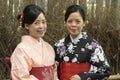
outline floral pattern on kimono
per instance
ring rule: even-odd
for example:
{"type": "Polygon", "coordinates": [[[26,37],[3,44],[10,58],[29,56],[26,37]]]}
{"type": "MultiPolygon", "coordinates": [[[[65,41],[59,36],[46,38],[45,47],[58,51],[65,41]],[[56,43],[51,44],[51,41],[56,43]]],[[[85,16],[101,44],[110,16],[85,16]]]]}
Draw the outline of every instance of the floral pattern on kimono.
{"type": "MultiPolygon", "coordinates": [[[[56,42],[54,47],[56,54],[56,62],[58,66],[58,72],[60,72],[60,68],[59,64],[62,62],[81,63],[88,62],[92,65],[91,66],[89,72],[82,72],[78,74],[80,76],[82,80],[107,80],[110,74],[110,67],[106,58],[104,52],[102,48],[97,41],[88,36],[86,32],[81,32],[78,37],[74,39],[69,35],[67,37],[60,40],[56,42]]],[[[60,76],[60,73],[57,74],[60,76]]]]}

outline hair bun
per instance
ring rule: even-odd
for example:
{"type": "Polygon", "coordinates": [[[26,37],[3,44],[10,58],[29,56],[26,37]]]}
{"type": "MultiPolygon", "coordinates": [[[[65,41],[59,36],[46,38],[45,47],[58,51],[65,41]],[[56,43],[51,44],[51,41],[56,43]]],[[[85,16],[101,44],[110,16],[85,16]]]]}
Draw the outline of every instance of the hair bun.
{"type": "Polygon", "coordinates": [[[18,23],[19,21],[19,27],[22,28],[23,26],[23,15],[21,14],[20,13],[17,17],[18,23]]]}
{"type": "Polygon", "coordinates": [[[20,14],[17,16],[17,19],[20,23],[23,19],[23,16],[24,15],[20,14]]]}

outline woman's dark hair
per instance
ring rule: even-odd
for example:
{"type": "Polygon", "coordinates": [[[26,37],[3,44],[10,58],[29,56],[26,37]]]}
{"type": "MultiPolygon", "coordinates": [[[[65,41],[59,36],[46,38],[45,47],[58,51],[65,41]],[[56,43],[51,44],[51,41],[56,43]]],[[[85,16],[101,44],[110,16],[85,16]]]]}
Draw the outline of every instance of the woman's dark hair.
{"type": "Polygon", "coordinates": [[[74,12],[79,12],[82,17],[83,21],[85,21],[85,14],[84,10],[81,6],[77,5],[72,5],[68,7],[66,12],[65,15],[65,22],[66,22],[70,14],[74,12]]]}
{"type": "MultiPolygon", "coordinates": [[[[45,14],[44,13],[44,11],[38,6],[34,4],[29,4],[31,5],[28,5],[24,8],[22,16],[22,21],[20,22],[22,22],[21,26],[24,27],[25,27],[25,24],[32,24],[36,19],[39,15],[41,13],[45,14]]],[[[17,19],[20,20],[21,16],[22,15],[18,15],[17,19]]]]}

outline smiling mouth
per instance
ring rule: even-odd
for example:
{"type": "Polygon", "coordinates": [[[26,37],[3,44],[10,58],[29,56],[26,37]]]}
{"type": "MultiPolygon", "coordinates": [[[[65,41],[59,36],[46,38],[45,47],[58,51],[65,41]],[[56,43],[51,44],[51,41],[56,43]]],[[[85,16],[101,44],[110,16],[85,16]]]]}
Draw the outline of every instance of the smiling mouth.
{"type": "Polygon", "coordinates": [[[38,33],[44,33],[46,31],[44,30],[37,30],[38,33]]]}
{"type": "Polygon", "coordinates": [[[71,29],[72,32],[75,32],[77,30],[75,29],[71,29]]]}

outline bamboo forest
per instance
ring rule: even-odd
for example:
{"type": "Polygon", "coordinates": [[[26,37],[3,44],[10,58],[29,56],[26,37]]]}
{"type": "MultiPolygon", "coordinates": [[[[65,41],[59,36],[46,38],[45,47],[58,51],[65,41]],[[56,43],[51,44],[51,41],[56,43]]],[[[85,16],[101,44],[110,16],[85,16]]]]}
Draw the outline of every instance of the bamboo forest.
{"type": "Polygon", "coordinates": [[[67,35],[67,32],[65,28],[64,16],[64,12],[68,6],[72,5],[73,4],[81,5],[85,9],[86,17],[86,21],[84,29],[84,31],[88,32],[90,36],[91,36],[100,43],[103,48],[104,52],[109,63],[111,68],[111,72],[112,72],[109,78],[109,80],[120,80],[120,0],[0,0],[0,80],[10,80],[10,70],[11,70],[8,64],[6,63],[5,58],[6,57],[10,57],[12,54],[15,48],[20,41],[22,36],[24,32],[25,34],[24,30],[21,30],[18,28],[19,24],[17,17],[19,14],[22,14],[22,12],[25,6],[29,4],[35,4],[41,7],[44,11],[46,16],[47,22],[47,31],[44,37],[43,36],[44,40],[51,44],[53,46],[56,41],[62,38],[67,35]]]}

